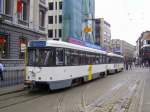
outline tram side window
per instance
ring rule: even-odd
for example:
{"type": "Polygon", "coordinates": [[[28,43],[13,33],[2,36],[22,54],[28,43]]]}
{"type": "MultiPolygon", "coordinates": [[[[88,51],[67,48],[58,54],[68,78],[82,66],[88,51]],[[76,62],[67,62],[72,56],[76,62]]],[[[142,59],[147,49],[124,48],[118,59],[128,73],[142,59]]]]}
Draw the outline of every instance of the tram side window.
{"type": "Polygon", "coordinates": [[[99,55],[96,55],[96,64],[100,64],[99,55]]]}
{"type": "Polygon", "coordinates": [[[88,60],[88,64],[93,64],[93,57],[91,53],[87,53],[88,60]]]}
{"type": "Polygon", "coordinates": [[[109,56],[107,56],[106,61],[106,63],[110,64],[109,63],[109,56]]]}
{"type": "Polygon", "coordinates": [[[71,54],[72,58],[72,65],[79,65],[79,54],[77,50],[72,50],[72,56],[71,54]]]}
{"type": "Polygon", "coordinates": [[[63,48],[56,48],[56,65],[64,65],[64,52],[63,48]]]}
{"type": "Polygon", "coordinates": [[[69,56],[71,56],[70,51],[69,49],[65,49],[65,65],[68,65],[66,66],[70,65],[71,61],[71,57],[69,56]]]}
{"type": "Polygon", "coordinates": [[[81,51],[79,51],[79,64],[81,65],[85,65],[86,63],[85,56],[85,52],[81,51]]]}
{"type": "Polygon", "coordinates": [[[105,57],[106,56],[102,55],[102,61],[103,65],[105,62],[105,57]]]}
{"type": "Polygon", "coordinates": [[[109,59],[108,63],[111,64],[112,62],[112,57],[109,57],[109,59]]]}
{"type": "Polygon", "coordinates": [[[96,63],[95,54],[94,53],[90,53],[90,64],[95,64],[96,63]]]}
{"type": "Polygon", "coordinates": [[[102,64],[102,55],[100,55],[100,64],[102,64]]]}

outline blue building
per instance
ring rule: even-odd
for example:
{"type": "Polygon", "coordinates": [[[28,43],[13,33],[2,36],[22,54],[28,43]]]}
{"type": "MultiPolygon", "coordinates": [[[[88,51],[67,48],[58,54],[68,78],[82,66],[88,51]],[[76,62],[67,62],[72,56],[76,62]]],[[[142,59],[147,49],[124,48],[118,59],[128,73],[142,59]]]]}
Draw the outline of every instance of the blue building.
{"type": "Polygon", "coordinates": [[[95,1],[93,0],[63,0],[63,40],[69,42],[76,42],[74,43],[79,44],[83,42],[81,41],[85,42],[85,41],[90,43],[94,43],[95,40],[94,35],[96,33],[92,32],[96,30],[94,30],[94,23],[93,19],[95,15],[95,1]],[[87,26],[93,30],[90,32],[84,32],[84,30],[87,26]]]}

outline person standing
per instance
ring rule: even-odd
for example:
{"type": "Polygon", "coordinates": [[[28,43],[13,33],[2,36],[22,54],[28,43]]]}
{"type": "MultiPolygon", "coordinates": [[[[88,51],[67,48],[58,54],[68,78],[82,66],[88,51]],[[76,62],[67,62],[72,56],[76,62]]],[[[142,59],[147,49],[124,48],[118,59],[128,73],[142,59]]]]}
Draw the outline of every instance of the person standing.
{"type": "Polygon", "coordinates": [[[128,70],[128,62],[125,63],[126,67],[126,70],[128,70]]]}
{"type": "Polygon", "coordinates": [[[0,61],[0,77],[2,82],[4,80],[3,76],[3,72],[4,68],[2,63],[0,61]]]}
{"type": "Polygon", "coordinates": [[[132,70],[132,61],[130,61],[129,64],[130,70],[132,70]]]}

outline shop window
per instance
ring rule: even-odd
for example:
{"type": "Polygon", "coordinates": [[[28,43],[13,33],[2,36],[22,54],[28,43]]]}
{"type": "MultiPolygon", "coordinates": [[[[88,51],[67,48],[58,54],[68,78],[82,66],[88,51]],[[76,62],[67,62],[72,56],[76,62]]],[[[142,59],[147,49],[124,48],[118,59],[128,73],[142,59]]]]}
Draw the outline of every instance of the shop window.
{"type": "Polygon", "coordinates": [[[8,51],[7,45],[8,41],[7,40],[7,36],[3,35],[0,35],[0,58],[6,58],[7,56],[7,49],[8,51]]]}
{"type": "Polygon", "coordinates": [[[19,40],[20,44],[19,42],[20,46],[20,57],[19,55],[20,59],[24,59],[25,57],[25,52],[27,45],[27,40],[24,38],[20,38],[20,42],[19,40]]]}

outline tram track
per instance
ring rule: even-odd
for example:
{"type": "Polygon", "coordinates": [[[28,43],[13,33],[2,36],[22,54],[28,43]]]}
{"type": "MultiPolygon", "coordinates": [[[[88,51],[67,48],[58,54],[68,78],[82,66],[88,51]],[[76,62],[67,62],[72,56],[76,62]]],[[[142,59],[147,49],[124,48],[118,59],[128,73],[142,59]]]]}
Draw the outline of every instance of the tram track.
{"type": "Polygon", "coordinates": [[[0,109],[3,109],[13,106],[23,103],[25,103],[29,101],[35,100],[35,99],[43,97],[47,95],[47,92],[42,92],[38,93],[34,92],[24,91],[22,92],[14,94],[16,93],[14,93],[10,95],[3,95],[0,99],[0,109]]]}
{"type": "Polygon", "coordinates": [[[22,91],[24,92],[19,92],[11,94],[4,95],[0,96],[0,102],[11,99],[17,97],[22,96],[28,93],[25,93],[28,91],[22,91]]]}
{"type": "Polygon", "coordinates": [[[52,91],[48,92],[38,91],[29,93],[26,91],[14,94],[12,96],[10,95],[3,96],[3,98],[0,97],[0,111],[12,112],[16,112],[16,110],[25,112],[28,106],[27,111],[31,112],[35,111],[39,112],[43,111],[44,112],[50,112],[48,111],[55,112],[116,112],[115,110],[117,106],[121,111],[121,109],[128,110],[132,102],[132,98],[131,98],[135,91],[139,90],[139,85],[143,83],[142,82],[143,76],[137,70],[137,74],[134,74],[130,73],[129,75],[129,70],[128,74],[124,73],[120,73],[113,75],[111,75],[106,78],[104,78],[92,81],[72,88],[68,88],[60,90],[52,91]]]}
{"type": "Polygon", "coordinates": [[[62,103],[65,96],[64,92],[62,95],[58,95],[57,97],[58,103],[57,108],[57,112],[63,112],[62,103]]]}
{"type": "Polygon", "coordinates": [[[128,110],[130,107],[131,101],[132,103],[133,95],[137,90],[137,89],[142,82],[139,78],[135,80],[134,78],[136,77],[132,77],[132,79],[119,85],[115,85],[117,86],[111,89],[113,90],[111,90],[104,95],[100,97],[89,105],[87,105],[86,109],[87,111],[85,112],[124,112],[128,111],[128,110]]]}

